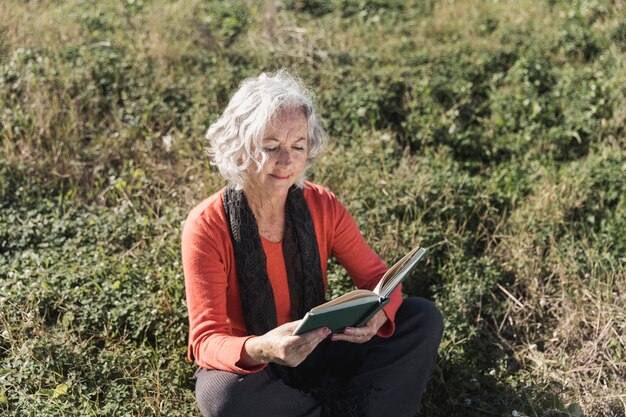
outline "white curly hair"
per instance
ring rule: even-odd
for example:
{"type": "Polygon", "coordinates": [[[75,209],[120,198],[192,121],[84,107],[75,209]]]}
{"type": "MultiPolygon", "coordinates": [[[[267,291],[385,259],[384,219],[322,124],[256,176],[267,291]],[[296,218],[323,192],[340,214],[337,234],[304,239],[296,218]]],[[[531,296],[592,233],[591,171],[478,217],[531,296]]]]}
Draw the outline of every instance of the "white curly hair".
{"type": "MultiPolygon", "coordinates": [[[[208,128],[206,135],[209,145],[207,152],[213,164],[217,166],[222,176],[239,189],[243,188],[249,180],[249,167],[254,164],[258,173],[269,157],[263,149],[262,142],[265,129],[282,110],[296,108],[301,109],[308,123],[308,151],[306,168],[310,167],[327,143],[328,137],[317,117],[313,103],[308,93],[297,79],[285,70],[281,70],[274,73],[263,73],[257,77],[245,79],[234,94],[220,118],[208,128]]],[[[297,186],[303,187],[304,174],[296,182],[297,186]]]]}

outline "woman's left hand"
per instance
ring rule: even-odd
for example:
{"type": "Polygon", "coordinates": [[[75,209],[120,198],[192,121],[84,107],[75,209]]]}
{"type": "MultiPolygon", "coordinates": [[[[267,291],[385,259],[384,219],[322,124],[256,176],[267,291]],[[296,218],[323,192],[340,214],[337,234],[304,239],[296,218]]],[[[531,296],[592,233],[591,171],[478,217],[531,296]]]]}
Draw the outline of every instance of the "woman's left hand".
{"type": "Polygon", "coordinates": [[[344,329],[343,333],[338,334],[334,334],[330,337],[332,341],[345,341],[355,343],[364,343],[370,340],[374,336],[375,336],[380,328],[388,319],[383,310],[380,310],[370,319],[366,325],[358,328],[352,327],[348,327],[344,329]]]}

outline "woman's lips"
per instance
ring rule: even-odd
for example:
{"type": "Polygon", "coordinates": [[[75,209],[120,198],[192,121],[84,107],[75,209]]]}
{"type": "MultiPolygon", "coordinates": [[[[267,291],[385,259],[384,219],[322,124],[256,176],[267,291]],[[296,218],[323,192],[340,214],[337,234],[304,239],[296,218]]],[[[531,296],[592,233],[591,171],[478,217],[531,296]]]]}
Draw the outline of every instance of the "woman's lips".
{"type": "Polygon", "coordinates": [[[270,174],[270,176],[276,179],[283,180],[289,179],[290,177],[290,175],[286,175],[270,174]]]}

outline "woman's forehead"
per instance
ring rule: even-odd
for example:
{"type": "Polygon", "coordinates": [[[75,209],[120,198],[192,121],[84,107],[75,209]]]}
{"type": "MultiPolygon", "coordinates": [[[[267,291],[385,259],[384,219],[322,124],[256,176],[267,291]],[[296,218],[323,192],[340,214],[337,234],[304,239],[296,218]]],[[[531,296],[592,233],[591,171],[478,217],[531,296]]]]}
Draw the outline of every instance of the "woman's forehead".
{"type": "Polygon", "coordinates": [[[303,112],[298,109],[292,109],[288,110],[284,110],[278,113],[270,122],[266,127],[264,137],[271,137],[273,133],[285,133],[289,132],[292,134],[299,134],[299,136],[306,137],[308,130],[308,122],[303,112]]]}
{"type": "Polygon", "coordinates": [[[290,107],[284,108],[279,110],[272,119],[273,122],[275,122],[295,119],[302,120],[306,121],[306,116],[304,111],[299,107],[290,107]]]}

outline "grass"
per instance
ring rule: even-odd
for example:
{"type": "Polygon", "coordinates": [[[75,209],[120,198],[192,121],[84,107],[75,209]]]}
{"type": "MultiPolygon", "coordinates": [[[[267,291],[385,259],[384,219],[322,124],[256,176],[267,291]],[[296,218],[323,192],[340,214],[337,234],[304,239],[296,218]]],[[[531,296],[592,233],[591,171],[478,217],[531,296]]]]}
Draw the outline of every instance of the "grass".
{"type": "MultiPolygon", "coordinates": [[[[309,176],[332,189],[350,210],[373,248],[390,263],[418,242],[432,249],[428,260],[405,286],[405,293],[434,299],[446,318],[446,329],[434,374],[424,399],[423,416],[624,416],[626,399],[626,267],[626,189],[625,9],[620,1],[396,1],[314,0],[250,2],[45,0],[37,2],[6,1],[0,12],[0,410],[7,415],[197,415],[193,391],[193,367],[186,362],[186,312],[179,243],[182,222],[191,207],[224,184],[203,153],[203,136],[243,77],[284,67],[299,75],[312,91],[333,142],[309,176]]],[[[331,297],[351,288],[344,270],[330,264],[331,297]]]]}

